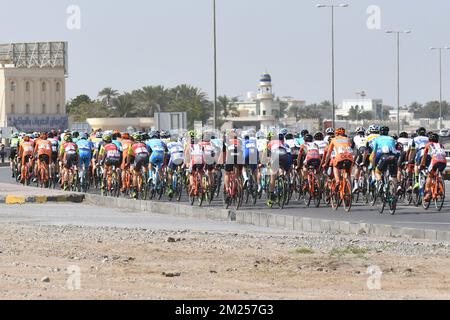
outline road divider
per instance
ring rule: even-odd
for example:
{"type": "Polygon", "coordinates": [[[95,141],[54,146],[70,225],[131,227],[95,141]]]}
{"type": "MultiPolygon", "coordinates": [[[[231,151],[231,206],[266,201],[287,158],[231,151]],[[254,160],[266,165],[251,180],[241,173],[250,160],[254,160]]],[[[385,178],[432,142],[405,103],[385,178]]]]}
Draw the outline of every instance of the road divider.
{"type": "Polygon", "coordinates": [[[158,214],[165,214],[177,216],[188,217],[221,221],[227,221],[267,228],[274,228],[304,232],[367,235],[385,237],[400,237],[414,239],[424,239],[438,241],[445,241],[450,242],[450,232],[437,230],[419,229],[400,227],[395,226],[332,220],[328,220],[304,217],[298,217],[291,215],[286,215],[263,212],[240,210],[236,211],[210,207],[197,207],[176,203],[144,201],[119,198],[102,197],[98,195],[88,194],[84,197],[86,203],[98,206],[127,209],[158,214]]]}

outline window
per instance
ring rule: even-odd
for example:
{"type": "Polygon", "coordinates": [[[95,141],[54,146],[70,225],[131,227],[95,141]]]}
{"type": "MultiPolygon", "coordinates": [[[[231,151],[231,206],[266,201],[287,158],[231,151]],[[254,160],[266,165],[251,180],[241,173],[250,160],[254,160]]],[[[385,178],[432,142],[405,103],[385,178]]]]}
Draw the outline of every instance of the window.
{"type": "Polygon", "coordinates": [[[61,86],[60,82],[57,82],[56,85],[56,92],[60,92],[61,88],[61,86]]]}
{"type": "Polygon", "coordinates": [[[261,112],[263,113],[263,116],[266,116],[266,111],[261,112]]]}
{"type": "Polygon", "coordinates": [[[29,92],[30,90],[30,83],[31,82],[27,81],[25,86],[26,88],[26,92],[29,92]]]}
{"type": "Polygon", "coordinates": [[[15,105],[13,104],[11,104],[11,114],[15,114],[15,105]]]}
{"type": "Polygon", "coordinates": [[[46,90],[46,83],[44,82],[42,82],[42,91],[45,92],[46,90]]]}
{"type": "Polygon", "coordinates": [[[26,114],[30,114],[30,106],[27,102],[26,107],[26,114]]]}
{"type": "Polygon", "coordinates": [[[56,110],[57,108],[57,114],[60,114],[61,112],[60,104],[57,104],[56,110]]]}
{"type": "Polygon", "coordinates": [[[10,85],[11,89],[11,91],[15,91],[16,87],[16,84],[13,80],[10,85]]]}
{"type": "Polygon", "coordinates": [[[46,104],[43,104],[42,107],[42,114],[46,114],[46,104]]]}

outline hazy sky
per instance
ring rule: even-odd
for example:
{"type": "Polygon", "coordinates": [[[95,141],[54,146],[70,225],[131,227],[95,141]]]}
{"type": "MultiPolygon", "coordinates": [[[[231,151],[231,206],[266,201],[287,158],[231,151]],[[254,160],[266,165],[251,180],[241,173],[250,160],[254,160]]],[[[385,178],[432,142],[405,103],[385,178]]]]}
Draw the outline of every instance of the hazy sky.
{"type": "MultiPolygon", "coordinates": [[[[85,0],[22,0],[6,1],[2,0],[0,42],[45,41],[69,41],[69,72],[67,99],[84,92],[95,97],[100,89],[111,86],[121,91],[130,90],[146,85],[164,85],[168,87],[186,83],[200,87],[211,96],[213,91],[212,46],[212,0],[131,0],[127,1],[85,0]],[[66,11],[69,5],[78,5],[81,10],[81,30],[69,30],[66,25],[69,16],[66,11]]],[[[256,91],[259,75],[266,70],[272,74],[276,95],[304,99],[310,103],[330,98],[330,27],[331,15],[329,9],[316,9],[314,0],[217,0],[218,28],[218,69],[219,93],[234,96],[256,91]]],[[[439,93],[437,52],[428,50],[430,46],[450,46],[450,0],[347,0],[350,8],[336,9],[336,99],[354,98],[357,91],[365,90],[370,97],[383,98],[389,104],[396,104],[396,55],[395,36],[383,33],[385,29],[411,29],[414,33],[402,36],[402,105],[415,100],[422,102],[438,98],[439,93]],[[366,11],[371,4],[381,7],[381,30],[370,30],[366,23],[369,16],[366,11]]],[[[450,50],[443,55],[444,98],[450,99],[450,50]]],[[[327,0],[322,3],[333,3],[327,0]]]]}

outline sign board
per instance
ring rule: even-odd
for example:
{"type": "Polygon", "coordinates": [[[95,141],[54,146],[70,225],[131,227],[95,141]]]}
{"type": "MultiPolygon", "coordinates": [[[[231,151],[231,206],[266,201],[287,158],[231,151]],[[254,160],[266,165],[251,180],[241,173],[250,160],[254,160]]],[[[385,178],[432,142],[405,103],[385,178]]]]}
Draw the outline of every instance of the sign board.
{"type": "Polygon", "coordinates": [[[155,113],[155,129],[159,131],[181,131],[187,128],[187,112],[168,112],[166,113],[155,113]]]}
{"type": "Polygon", "coordinates": [[[49,131],[53,129],[58,130],[64,130],[68,129],[68,116],[54,115],[7,115],[7,125],[10,127],[15,127],[18,131],[29,132],[35,131],[39,132],[44,131],[49,131]]]}

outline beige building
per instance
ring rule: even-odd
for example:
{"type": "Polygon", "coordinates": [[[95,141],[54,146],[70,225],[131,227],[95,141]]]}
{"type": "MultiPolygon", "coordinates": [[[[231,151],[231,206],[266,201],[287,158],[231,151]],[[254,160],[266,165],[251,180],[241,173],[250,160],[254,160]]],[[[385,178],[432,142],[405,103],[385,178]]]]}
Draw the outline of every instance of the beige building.
{"type": "Polygon", "coordinates": [[[40,131],[54,129],[66,129],[68,125],[65,107],[66,94],[67,60],[67,44],[62,42],[52,43],[29,43],[0,45],[0,127],[16,128],[21,131],[40,131]]]}

